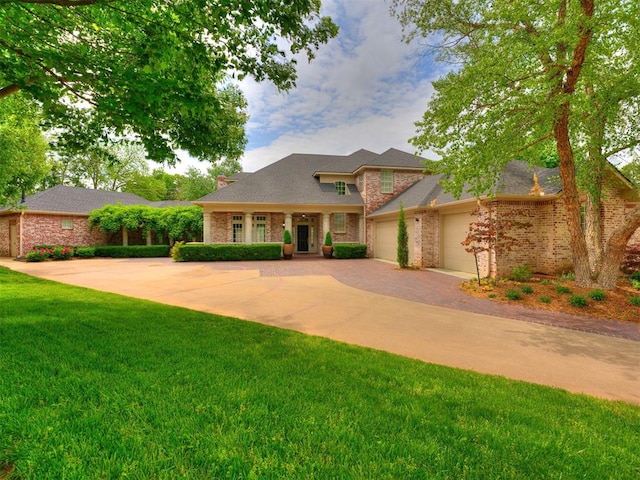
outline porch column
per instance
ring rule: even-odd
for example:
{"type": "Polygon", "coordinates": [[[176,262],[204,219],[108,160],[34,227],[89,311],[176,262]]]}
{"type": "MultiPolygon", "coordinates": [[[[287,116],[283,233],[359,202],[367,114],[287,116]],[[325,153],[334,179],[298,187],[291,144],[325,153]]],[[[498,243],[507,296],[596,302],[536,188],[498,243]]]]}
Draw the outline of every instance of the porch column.
{"type": "Polygon", "coordinates": [[[128,231],[127,229],[123,227],[122,229],[123,245],[124,246],[128,246],[128,231]]]}
{"type": "Polygon", "coordinates": [[[358,217],[358,239],[359,243],[365,243],[364,240],[365,234],[364,236],[365,230],[365,228],[364,215],[360,214],[358,217]]]}
{"type": "Polygon", "coordinates": [[[203,212],[203,243],[206,244],[210,244],[212,243],[211,236],[211,213],[205,212],[203,212]]]}
{"type": "Polygon", "coordinates": [[[292,214],[288,213],[286,214],[285,215],[285,230],[289,230],[293,235],[292,226],[292,214]]]}
{"type": "Polygon", "coordinates": [[[245,241],[246,244],[251,244],[252,242],[252,231],[253,217],[252,213],[245,213],[244,219],[245,241]]]}
{"type": "Polygon", "coordinates": [[[323,230],[321,236],[321,243],[324,244],[324,240],[326,236],[326,233],[330,231],[330,214],[328,213],[323,213],[322,216],[322,220],[323,230]]]}

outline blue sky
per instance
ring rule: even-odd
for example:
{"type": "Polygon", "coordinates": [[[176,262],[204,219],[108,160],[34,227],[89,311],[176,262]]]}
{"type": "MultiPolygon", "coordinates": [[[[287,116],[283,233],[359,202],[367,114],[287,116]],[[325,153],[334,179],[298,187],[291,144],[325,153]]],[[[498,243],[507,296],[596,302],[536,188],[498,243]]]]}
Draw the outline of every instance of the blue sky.
{"type": "MultiPolygon", "coordinates": [[[[322,15],[330,15],[340,28],[338,36],[322,47],[310,64],[303,55],[298,60],[298,76],[297,87],[286,93],[279,93],[269,82],[258,83],[249,78],[239,84],[247,98],[250,119],[247,125],[248,145],[241,162],[244,171],[254,171],[292,153],[348,154],[363,147],[379,153],[393,147],[413,153],[416,149],[407,142],[415,133],[415,122],[421,118],[433,89],[431,83],[439,74],[431,59],[425,56],[416,44],[408,45],[402,41],[402,30],[398,20],[390,15],[388,2],[381,0],[323,0],[322,15]]],[[[178,167],[180,171],[199,162],[186,160],[178,167]]]]}

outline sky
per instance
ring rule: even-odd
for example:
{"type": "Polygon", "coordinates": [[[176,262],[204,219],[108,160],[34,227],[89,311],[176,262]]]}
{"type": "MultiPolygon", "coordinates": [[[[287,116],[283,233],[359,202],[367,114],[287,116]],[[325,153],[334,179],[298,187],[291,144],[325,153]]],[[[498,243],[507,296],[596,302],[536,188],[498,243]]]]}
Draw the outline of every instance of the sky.
{"type": "MultiPolygon", "coordinates": [[[[415,44],[407,45],[402,39],[402,29],[398,20],[389,13],[389,2],[384,0],[323,0],[321,15],[329,15],[340,28],[338,36],[322,46],[310,64],[304,56],[299,57],[297,86],[288,92],[281,93],[268,82],[258,83],[251,79],[245,79],[239,84],[247,99],[250,118],[246,127],[248,142],[241,164],[244,171],[253,172],[292,153],[348,154],[362,148],[381,153],[392,147],[412,153],[417,150],[408,141],[417,132],[414,123],[422,117],[433,90],[431,82],[439,76],[437,67],[415,44]]],[[[176,171],[183,172],[190,166],[195,166],[204,172],[207,165],[184,156],[176,171]]]]}

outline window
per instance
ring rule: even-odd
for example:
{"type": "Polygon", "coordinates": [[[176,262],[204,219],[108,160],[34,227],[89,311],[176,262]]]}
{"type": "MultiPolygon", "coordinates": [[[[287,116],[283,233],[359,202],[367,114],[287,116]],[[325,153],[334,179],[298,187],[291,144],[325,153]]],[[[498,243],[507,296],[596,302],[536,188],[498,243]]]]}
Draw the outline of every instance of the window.
{"type": "Polygon", "coordinates": [[[262,243],[266,242],[266,215],[257,215],[254,219],[252,230],[252,241],[255,243],[262,243]]]}
{"type": "Polygon", "coordinates": [[[333,229],[335,233],[346,233],[346,213],[335,213],[334,216],[334,227],[333,229]]]}
{"type": "Polygon", "coordinates": [[[345,182],[341,181],[337,181],[336,183],[335,181],[335,187],[338,194],[339,195],[345,195],[346,191],[346,186],[345,182]]]}
{"type": "Polygon", "coordinates": [[[393,193],[393,171],[389,170],[382,170],[380,173],[380,193],[393,193]]]}
{"type": "Polygon", "coordinates": [[[234,215],[232,222],[232,233],[233,237],[232,239],[233,243],[244,243],[243,230],[243,215],[234,215]]]}
{"type": "Polygon", "coordinates": [[[61,223],[61,228],[64,229],[73,229],[74,226],[73,221],[73,220],[68,219],[66,220],[62,220],[61,223]]]}

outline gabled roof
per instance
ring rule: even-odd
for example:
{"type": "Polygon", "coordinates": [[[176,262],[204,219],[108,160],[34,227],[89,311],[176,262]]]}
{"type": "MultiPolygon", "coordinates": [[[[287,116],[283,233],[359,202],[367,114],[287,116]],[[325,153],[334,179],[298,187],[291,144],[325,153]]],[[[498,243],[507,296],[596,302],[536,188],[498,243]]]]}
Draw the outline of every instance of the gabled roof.
{"type": "MultiPolygon", "coordinates": [[[[561,193],[561,185],[558,168],[530,167],[527,163],[519,161],[512,161],[507,164],[498,181],[498,187],[495,194],[529,196],[533,185],[533,172],[537,175],[539,184],[546,196],[561,193]]],[[[399,211],[401,202],[404,209],[416,208],[433,206],[440,207],[457,201],[477,198],[465,190],[459,199],[442,189],[439,182],[444,175],[431,175],[424,178],[372,213],[371,216],[380,215],[399,211]]]]}
{"type": "Polygon", "coordinates": [[[318,174],[342,174],[352,175],[361,168],[370,166],[375,168],[384,167],[395,168],[424,169],[424,160],[416,156],[392,149],[380,154],[362,149],[346,156],[310,154],[292,154],[236,182],[209,194],[194,203],[200,204],[207,203],[234,203],[301,204],[345,205],[362,205],[363,201],[355,185],[348,185],[348,195],[338,195],[334,185],[329,183],[320,183],[318,174]]]}
{"type": "MultiPolygon", "coordinates": [[[[116,192],[59,185],[26,197],[25,202],[19,205],[29,211],[66,213],[75,214],[88,214],[93,210],[109,205],[119,204],[124,205],[147,205],[156,207],[184,205],[192,205],[192,202],[178,201],[151,202],[132,193],[116,192]]],[[[11,207],[0,207],[0,212],[11,211],[11,207]]]]}

